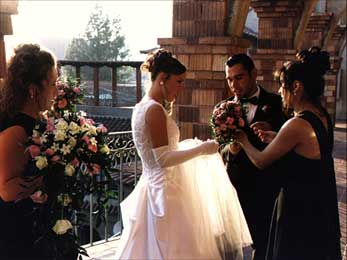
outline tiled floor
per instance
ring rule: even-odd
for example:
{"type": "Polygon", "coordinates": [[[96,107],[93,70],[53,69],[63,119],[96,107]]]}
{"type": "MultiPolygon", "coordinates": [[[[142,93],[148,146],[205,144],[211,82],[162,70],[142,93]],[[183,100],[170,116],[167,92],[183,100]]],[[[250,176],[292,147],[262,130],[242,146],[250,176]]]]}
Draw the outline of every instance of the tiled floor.
{"type": "MultiPolygon", "coordinates": [[[[343,260],[347,260],[347,237],[346,239],[347,231],[346,215],[347,211],[347,186],[346,153],[346,138],[347,132],[346,123],[339,123],[334,133],[335,140],[334,149],[334,156],[336,176],[337,190],[338,198],[341,229],[342,238],[341,241],[341,245],[343,256],[343,260]]],[[[111,241],[106,243],[98,244],[88,248],[87,250],[91,258],[85,258],[91,260],[109,260],[114,259],[115,253],[119,242],[119,238],[116,238],[111,241]]]]}

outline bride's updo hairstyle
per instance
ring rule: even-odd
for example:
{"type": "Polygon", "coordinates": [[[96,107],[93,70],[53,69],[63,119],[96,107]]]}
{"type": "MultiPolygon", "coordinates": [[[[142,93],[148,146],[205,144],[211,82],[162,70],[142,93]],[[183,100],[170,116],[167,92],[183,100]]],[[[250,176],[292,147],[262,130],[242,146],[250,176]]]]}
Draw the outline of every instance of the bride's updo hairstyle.
{"type": "Polygon", "coordinates": [[[324,76],[326,72],[330,69],[330,65],[329,56],[326,51],[322,51],[317,47],[313,47],[308,50],[304,50],[300,52],[296,55],[297,60],[284,63],[283,67],[276,73],[278,80],[285,84],[285,89],[292,91],[293,83],[296,80],[303,84],[306,96],[310,101],[316,104],[320,104],[319,98],[324,92],[325,83],[324,76]]]}
{"type": "Polygon", "coordinates": [[[150,72],[151,76],[151,81],[154,81],[157,77],[160,72],[163,72],[169,75],[167,76],[170,77],[170,75],[180,75],[185,72],[187,70],[185,66],[172,55],[172,53],[164,49],[158,49],[156,50],[151,52],[147,55],[146,59],[142,65],[141,66],[141,70],[145,72],[150,72]]]}
{"type": "Polygon", "coordinates": [[[12,56],[8,64],[7,75],[3,86],[0,91],[0,116],[10,116],[14,115],[22,108],[29,96],[29,88],[30,84],[36,84],[40,91],[42,87],[41,82],[46,79],[50,70],[55,67],[55,59],[52,54],[47,51],[41,49],[40,45],[32,44],[25,44],[17,46],[14,52],[14,56],[12,56]]]}

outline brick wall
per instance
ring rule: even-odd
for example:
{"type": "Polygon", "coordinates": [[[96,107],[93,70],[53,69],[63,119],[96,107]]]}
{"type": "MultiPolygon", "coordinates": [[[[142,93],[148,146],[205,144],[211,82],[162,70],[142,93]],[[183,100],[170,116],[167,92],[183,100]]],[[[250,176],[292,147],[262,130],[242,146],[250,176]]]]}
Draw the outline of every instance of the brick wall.
{"type": "Polygon", "coordinates": [[[196,37],[193,42],[190,38],[179,38],[162,39],[158,40],[160,46],[169,50],[188,68],[184,91],[178,96],[174,108],[173,117],[177,122],[180,128],[181,135],[181,139],[197,137],[201,139],[211,138],[211,132],[208,123],[214,105],[228,96],[227,89],[227,84],[225,78],[225,63],[229,56],[236,53],[245,52],[249,45],[249,41],[236,37],[196,37]]]}

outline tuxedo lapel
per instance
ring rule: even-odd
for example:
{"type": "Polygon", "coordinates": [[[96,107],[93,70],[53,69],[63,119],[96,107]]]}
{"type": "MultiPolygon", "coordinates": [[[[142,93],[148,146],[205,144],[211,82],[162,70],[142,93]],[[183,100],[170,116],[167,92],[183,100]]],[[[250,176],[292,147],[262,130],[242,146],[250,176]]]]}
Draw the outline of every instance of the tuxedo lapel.
{"type": "Polygon", "coordinates": [[[264,117],[264,113],[263,109],[266,104],[267,106],[268,100],[266,93],[267,94],[263,89],[263,88],[259,86],[260,90],[258,102],[259,102],[254,116],[251,122],[249,123],[251,124],[258,121],[262,121],[265,120],[264,117]]]}

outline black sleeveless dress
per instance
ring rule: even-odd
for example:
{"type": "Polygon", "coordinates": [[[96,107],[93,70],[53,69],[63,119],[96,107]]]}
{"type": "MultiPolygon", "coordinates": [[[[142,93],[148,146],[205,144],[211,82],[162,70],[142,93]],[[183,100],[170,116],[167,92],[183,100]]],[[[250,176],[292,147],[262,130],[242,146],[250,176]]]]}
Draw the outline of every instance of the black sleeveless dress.
{"type": "MultiPolygon", "coordinates": [[[[29,198],[23,199],[19,201],[7,202],[3,201],[0,196],[0,260],[14,259],[18,260],[31,259],[41,259],[37,250],[35,250],[34,243],[35,239],[34,222],[35,218],[33,201],[29,198]]],[[[5,118],[0,121],[0,133],[9,127],[18,125],[24,128],[28,136],[30,136],[35,125],[35,120],[29,116],[21,113],[12,118],[5,118]]],[[[23,177],[30,173],[30,170],[28,166],[23,173],[23,177]]]]}
{"type": "Polygon", "coordinates": [[[279,161],[282,171],[279,173],[281,177],[281,191],[278,197],[275,205],[269,237],[266,260],[337,260],[341,259],[340,241],[340,230],[337,201],[336,186],[333,157],[332,159],[333,137],[333,131],[331,122],[327,112],[326,115],[329,121],[328,128],[328,134],[319,118],[309,111],[304,111],[299,117],[309,122],[314,130],[318,140],[320,148],[321,159],[314,160],[303,157],[293,151],[290,152],[279,161]]]}

